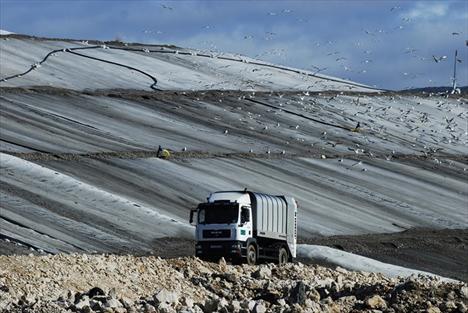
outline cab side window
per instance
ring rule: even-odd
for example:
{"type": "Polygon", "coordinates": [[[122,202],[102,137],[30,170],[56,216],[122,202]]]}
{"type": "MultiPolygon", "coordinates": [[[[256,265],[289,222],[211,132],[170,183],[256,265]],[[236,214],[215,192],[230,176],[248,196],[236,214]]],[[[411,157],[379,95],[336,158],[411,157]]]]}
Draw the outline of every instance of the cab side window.
{"type": "Polygon", "coordinates": [[[241,212],[241,224],[243,224],[250,221],[250,209],[247,207],[242,207],[241,212]]]}

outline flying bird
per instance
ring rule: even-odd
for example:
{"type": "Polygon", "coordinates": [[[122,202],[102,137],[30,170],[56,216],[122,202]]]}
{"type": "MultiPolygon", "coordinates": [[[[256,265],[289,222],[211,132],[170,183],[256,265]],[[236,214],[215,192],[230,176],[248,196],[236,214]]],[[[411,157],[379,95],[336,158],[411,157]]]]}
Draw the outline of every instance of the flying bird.
{"type": "Polygon", "coordinates": [[[173,10],[173,8],[163,4],[161,4],[161,6],[163,9],[172,10],[173,10]]]}
{"type": "Polygon", "coordinates": [[[310,66],[316,70],[312,75],[314,75],[327,69],[328,69],[328,67],[320,68],[316,66],[312,65],[310,66]]]}
{"type": "Polygon", "coordinates": [[[438,63],[441,61],[446,59],[448,57],[446,56],[442,56],[438,57],[434,55],[432,56],[435,62],[438,63]]]}

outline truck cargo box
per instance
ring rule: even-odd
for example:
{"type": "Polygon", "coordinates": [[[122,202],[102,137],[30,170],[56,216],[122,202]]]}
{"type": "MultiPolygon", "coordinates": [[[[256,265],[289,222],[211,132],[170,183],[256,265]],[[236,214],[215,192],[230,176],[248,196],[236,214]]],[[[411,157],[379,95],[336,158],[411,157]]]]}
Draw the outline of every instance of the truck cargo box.
{"type": "Polygon", "coordinates": [[[287,234],[287,222],[288,206],[283,196],[274,196],[265,194],[249,192],[251,197],[254,232],[256,231],[258,236],[280,239],[286,240],[287,234]]]}

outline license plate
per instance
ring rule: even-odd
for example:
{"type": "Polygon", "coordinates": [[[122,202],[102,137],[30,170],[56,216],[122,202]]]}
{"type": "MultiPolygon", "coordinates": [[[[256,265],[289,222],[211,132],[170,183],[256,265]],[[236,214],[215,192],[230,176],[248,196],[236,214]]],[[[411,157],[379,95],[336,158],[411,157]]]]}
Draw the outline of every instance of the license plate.
{"type": "Polygon", "coordinates": [[[222,245],[210,245],[210,249],[211,248],[217,249],[222,248],[222,245]]]}

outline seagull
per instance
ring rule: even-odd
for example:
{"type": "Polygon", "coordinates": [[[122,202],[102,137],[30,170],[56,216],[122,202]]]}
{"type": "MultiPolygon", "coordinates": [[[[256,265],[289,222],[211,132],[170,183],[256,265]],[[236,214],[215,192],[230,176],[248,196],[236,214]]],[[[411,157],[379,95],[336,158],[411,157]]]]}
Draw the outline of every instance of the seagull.
{"type": "Polygon", "coordinates": [[[405,54],[411,54],[417,51],[417,49],[411,48],[406,48],[405,50],[405,54]]]}
{"type": "Polygon", "coordinates": [[[434,55],[432,56],[435,62],[438,63],[443,60],[447,59],[447,56],[443,56],[437,57],[434,55]]]}
{"type": "Polygon", "coordinates": [[[183,147],[182,151],[185,151],[183,152],[187,151],[187,147],[183,147]]]}
{"type": "Polygon", "coordinates": [[[228,130],[226,130],[228,129],[224,130],[224,134],[228,134],[228,130]]]}
{"type": "Polygon", "coordinates": [[[161,4],[161,7],[164,9],[173,10],[173,8],[165,5],[163,4],[161,4]]]}
{"type": "Polygon", "coordinates": [[[328,67],[320,68],[316,66],[312,65],[310,66],[316,70],[312,75],[314,75],[320,72],[328,69],[328,67]]]}

